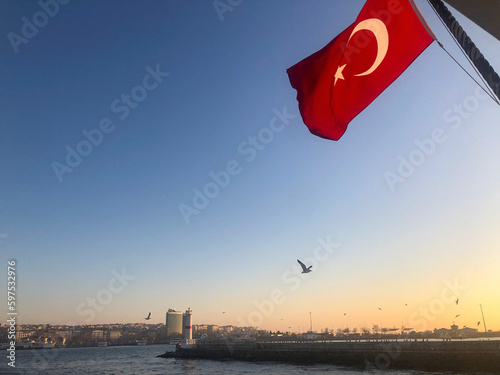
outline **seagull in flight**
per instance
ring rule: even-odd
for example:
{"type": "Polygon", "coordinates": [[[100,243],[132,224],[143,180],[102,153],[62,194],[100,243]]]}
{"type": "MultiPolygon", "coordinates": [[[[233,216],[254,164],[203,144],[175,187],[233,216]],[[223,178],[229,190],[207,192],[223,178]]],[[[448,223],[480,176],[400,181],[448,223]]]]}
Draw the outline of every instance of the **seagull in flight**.
{"type": "Polygon", "coordinates": [[[377,309],[382,310],[380,307],[377,309]]]}
{"type": "Polygon", "coordinates": [[[454,317],[456,318],[460,316],[460,314],[458,314],[454,317]]]}
{"type": "Polygon", "coordinates": [[[312,266],[306,267],[301,261],[297,259],[298,262],[302,268],[302,273],[307,273],[312,272],[311,267],[312,269],[312,266]]]}
{"type": "Polygon", "coordinates": [[[150,311],[148,317],[144,318],[146,320],[150,320],[151,313],[150,311]]]}
{"type": "Polygon", "coordinates": [[[458,305],[459,299],[458,297],[455,302],[456,302],[456,305],[458,305]]]}
{"type": "Polygon", "coordinates": [[[477,326],[479,326],[480,325],[480,321],[478,321],[477,326]]]}

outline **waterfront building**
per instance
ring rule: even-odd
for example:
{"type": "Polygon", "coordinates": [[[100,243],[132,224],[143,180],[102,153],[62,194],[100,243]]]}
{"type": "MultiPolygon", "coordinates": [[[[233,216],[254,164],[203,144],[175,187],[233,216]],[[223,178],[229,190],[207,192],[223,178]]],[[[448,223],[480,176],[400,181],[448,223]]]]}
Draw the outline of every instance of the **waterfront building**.
{"type": "Polygon", "coordinates": [[[73,330],[69,329],[59,329],[61,330],[56,330],[54,334],[54,339],[56,339],[58,337],[62,338],[63,340],[67,340],[72,338],[73,332],[73,330]]]}
{"type": "Polygon", "coordinates": [[[110,331],[109,332],[109,337],[111,340],[115,340],[121,337],[122,335],[122,334],[121,330],[112,330],[110,331]]]}
{"type": "Polygon", "coordinates": [[[172,309],[169,309],[166,314],[166,333],[167,337],[171,337],[175,335],[183,335],[183,313],[172,309]]]}
{"type": "Polygon", "coordinates": [[[25,338],[28,338],[34,335],[37,332],[30,330],[21,330],[16,332],[16,341],[21,341],[25,338]]]}
{"type": "Polygon", "coordinates": [[[206,324],[199,324],[197,325],[193,325],[193,331],[195,334],[198,333],[206,333],[208,329],[208,325],[206,324]]]}
{"type": "Polygon", "coordinates": [[[465,327],[459,330],[460,335],[476,335],[478,332],[478,330],[474,328],[465,327]]]}
{"type": "Polygon", "coordinates": [[[208,332],[211,333],[219,332],[220,331],[220,327],[217,325],[208,325],[208,332]]]}
{"type": "Polygon", "coordinates": [[[92,339],[104,340],[104,331],[102,330],[93,330],[91,335],[92,339]]]}

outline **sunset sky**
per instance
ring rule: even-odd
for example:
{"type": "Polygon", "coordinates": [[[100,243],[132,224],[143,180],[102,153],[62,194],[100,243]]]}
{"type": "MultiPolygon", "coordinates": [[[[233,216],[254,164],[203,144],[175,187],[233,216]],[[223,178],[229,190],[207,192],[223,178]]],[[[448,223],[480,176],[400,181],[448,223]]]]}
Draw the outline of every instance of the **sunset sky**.
{"type": "MultiPolygon", "coordinates": [[[[151,311],[151,323],[164,322],[167,309],[193,310],[193,324],[258,325],[261,329],[307,331],[311,311],[314,330],[362,327],[413,327],[420,330],[456,325],[484,329],[479,304],[483,305],[487,328],[500,331],[500,239],[498,227],[500,220],[500,106],[487,96],[435,42],[396,81],[352,122],[338,143],[312,136],[300,118],[295,90],[291,87],[285,70],[324,46],[355,20],[365,1],[300,0],[244,1],[219,15],[212,1],[75,1],[49,8],[53,15],[45,18],[37,1],[0,1],[1,55],[0,118],[0,242],[2,284],[7,282],[7,260],[17,259],[18,323],[84,324],[140,322],[151,311]],[[397,183],[389,184],[386,176],[400,173],[414,151],[437,131],[442,141],[397,183]],[[298,258],[314,268],[306,278],[299,277],[298,258]],[[12,33],[20,36],[29,33],[23,42],[12,42],[12,33]],[[41,27],[22,26],[35,20],[41,27]],[[210,198],[198,196],[205,190],[210,198]],[[85,156],[74,156],[77,149],[85,156]]],[[[454,14],[496,71],[500,72],[500,42],[452,9],[454,14]]],[[[416,0],[424,16],[442,43],[463,65],[467,63],[425,0],[416,0]]],[[[6,287],[0,288],[0,301],[6,301],[6,287]]]]}

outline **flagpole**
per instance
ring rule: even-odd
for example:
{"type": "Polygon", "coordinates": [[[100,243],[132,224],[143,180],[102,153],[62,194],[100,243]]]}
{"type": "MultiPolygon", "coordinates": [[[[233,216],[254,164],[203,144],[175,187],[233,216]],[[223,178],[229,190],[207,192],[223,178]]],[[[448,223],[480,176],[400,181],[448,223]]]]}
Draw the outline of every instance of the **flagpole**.
{"type": "Polygon", "coordinates": [[[484,315],[481,303],[480,306],[480,307],[482,315],[483,320],[483,324],[485,328],[485,332],[487,332],[487,330],[485,322],[484,315]]]}
{"type": "Polygon", "coordinates": [[[497,97],[497,103],[500,98],[500,77],[482,54],[461,26],[441,0],[427,0],[433,7],[441,19],[443,21],[459,44],[474,65],[480,75],[481,75],[497,97]]]}

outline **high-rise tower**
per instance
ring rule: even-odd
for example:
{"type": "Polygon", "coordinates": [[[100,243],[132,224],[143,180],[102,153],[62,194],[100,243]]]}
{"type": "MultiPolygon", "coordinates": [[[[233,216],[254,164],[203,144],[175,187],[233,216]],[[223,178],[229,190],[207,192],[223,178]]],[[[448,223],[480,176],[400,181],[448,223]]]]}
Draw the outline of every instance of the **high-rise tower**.
{"type": "Polygon", "coordinates": [[[183,334],[183,313],[181,312],[176,311],[172,309],[169,309],[166,314],[166,333],[167,337],[171,337],[176,334],[181,335],[183,334]]]}

